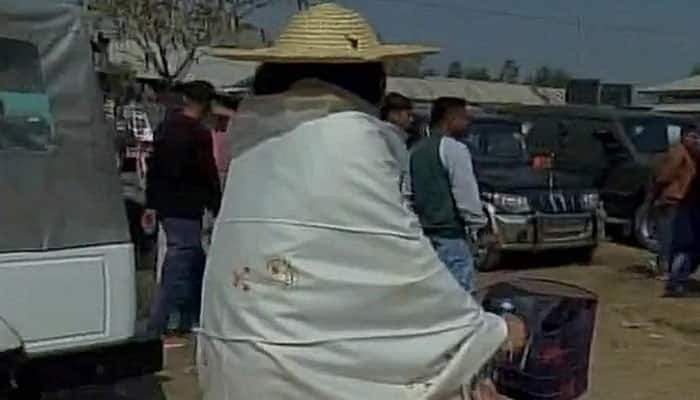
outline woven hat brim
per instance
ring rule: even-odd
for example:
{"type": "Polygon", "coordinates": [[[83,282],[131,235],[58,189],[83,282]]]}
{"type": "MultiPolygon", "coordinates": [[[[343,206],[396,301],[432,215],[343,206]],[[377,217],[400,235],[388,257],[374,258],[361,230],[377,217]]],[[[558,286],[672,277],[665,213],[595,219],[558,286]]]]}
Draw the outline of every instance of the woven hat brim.
{"type": "Polygon", "coordinates": [[[434,47],[407,45],[380,45],[371,48],[354,50],[344,49],[295,48],[273,47],[254,49],[249,49],[218,47],[210,48],[207,52],[211,55],[234,60],[264,62],[295,63],[354,63],[377,62],[390,59],[438,53],[441,49],[434,47]]]}

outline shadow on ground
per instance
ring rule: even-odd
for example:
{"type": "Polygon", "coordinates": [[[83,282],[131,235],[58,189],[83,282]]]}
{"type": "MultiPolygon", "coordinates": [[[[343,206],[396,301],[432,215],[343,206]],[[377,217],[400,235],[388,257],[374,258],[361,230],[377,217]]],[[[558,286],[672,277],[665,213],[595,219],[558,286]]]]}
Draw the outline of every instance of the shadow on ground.
{"type": "Polygon", "coordinates": [[[92,386],[83,388],[76,390],[60,392],[46,395],[44,400],[165,400],[167,399],[162,386],[164,380],[157,376],[148,376],[146,377],[138,378],[127,380],[111,386],[92,386]]]}

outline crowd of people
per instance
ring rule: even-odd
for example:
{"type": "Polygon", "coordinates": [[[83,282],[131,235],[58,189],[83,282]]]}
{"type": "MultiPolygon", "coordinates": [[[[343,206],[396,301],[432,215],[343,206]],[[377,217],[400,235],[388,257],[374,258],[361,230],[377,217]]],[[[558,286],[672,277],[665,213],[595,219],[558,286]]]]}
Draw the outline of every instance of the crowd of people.
{"type": "MultiPolygon", "coordinates": [[[[413,390],[419,398],[467,398],[476,387],[482,396],[496,396],[490,381],[475,378],[506,339],[506,322],[484,311],[469,293],[474,289],[474,263],[468,241],[485,221],[467,147],[453,137],[464,133],[470,119],[464,99],[442,98],[434,103],[429,137],[406,139],[413,115],[410,100],[397,94],[383,95],[385,77],[382,62],[388,58],[435,51],[421,46],[387,46],[376,43],[350,51],[357,60],[347,60],[346,39],[328,32],[324,43],[339,39],[339,49],[321,49],[301,60],[296,52],[281,47],[273,62],[252,50],[250,56],[262,62],[253,84],[254,96],[244,100],[230,129],[230,165],[223,197],[210,132],[202,123],[215,93],[207,82],[190,82],[183,87],[184,107],[167,114],[154,133],[153,151],[148,168],[144,227],[151,229],[158,223],[164,228],[167,246],[149,328],[158,334],[198,332],[199,370],[206,398],[395,398],[413,390]],[[217,217],[217,226],[207,257],[202,247],[202,216],[208,211],[217,217]],[[369,370],[361,360],[383,360],[369,370]],[[168,320],[178,313],[177,326],[168,320]],[[405,296],[411,296],[413,305],[406,305],[405,296]]],[[[329,3],[307,11],[305,18],[328,18],[328,12],[356,21],[357,13],[329,3]]]]}
{"type": "MultiPolygon", "coordinates": [[[[412,130],[413,106],[410,99],[396,93],[384,94],[385,78],[382,62],[395,57],[434,52],[421,46],[385,46],[375,40],[353,42],[331,30],[310,35],[291,35],[279,46],[263,49],[226,49],[224,56],[261,62],[253,83],[254,96],[243,101],[229,130],[228,173],[223,194],[210,131],[202,124],[216,92],[210,84],[196,80],[183,86],[184,107],[167,114],[154,133],[154,147],[148,170],[144,227],[163,226],[167,247],[158,291],[153,307],[150,328],[160,334],[197,331],[199,342],[199,373],[206,399],[241,398],[404,398],[436,399],[499,398],[489,381],[476,377],[508,337],[505,321],[484,311],[472,296],[475,276],[473,241],[486,221],[468,147],[457,137],[466,133],[471,117],[465,99],[446,97],[434,101],[429,126],[419,134],[412,130]],[[207,256],[202,247],[202,216],[208,211],[217,218],[217,227],[207,256]],[[176,312],[180,316],[177,327],[168,321],[176,312]]],[[[682,144],[671,149],[650,193],[658,211],[662,245],[659,255],[669,269],[668,296],[685,294],[688,278],[697,265],[700,234],[699,186],[700,134],[694,128],[685,133],[682,144]]],[[[288,33],[302,31],[334,14],[342,22],[363,20],[356,12],[326,3],[292,19],[288,33]]]]}

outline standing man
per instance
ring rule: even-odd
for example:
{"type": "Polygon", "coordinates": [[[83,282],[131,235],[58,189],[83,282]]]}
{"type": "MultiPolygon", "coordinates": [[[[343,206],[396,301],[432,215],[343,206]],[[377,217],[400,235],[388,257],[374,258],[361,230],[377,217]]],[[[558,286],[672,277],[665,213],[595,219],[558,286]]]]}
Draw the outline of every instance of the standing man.
{"type": "Polygon", "coordinates": [[[425,136],[420,127],[414,126],[414,111],[413,102],[407,97],[395,92],[390,92],[385,97],[381,109],[381,118],[395,125],[403,130],[407,136],[406,145],[408,149],[412,148],[425,136]]]}
{"type": "Polygon", "coordinates": [[[683,136],[681,143],[671,148],[665,158],[655,180],[653,195],[656,205],[662,209],[668,222],[661,221],[662,227],[666,225],[671,229],[661,229],[660,245],[660,258],[668,258],[670,275],[665,295],[671,297],[683,296],[687,290],[687,285],[690,275],[696,271],[700,256],[700,176],[698,172],[698,164],[700,160],[700,132],[694,127],[687,130],[683,136]]]}
{"type": "Polygon", "coordinates": [[[146,194],[147,210],[144,216],[144,227],[153,227],[157,218],[164,228],[167,246],[161,278],[149,327],[154,331],[162,334],[167,330],[169,316],[178,310],[180,314],[179,331],[188,332],[199,320],[201,288],[205,262],[205,256],[202,246],[202,218],[206,208],[216,215],[219,210],[221,194],[218,172],[214,158],[211,132],[200,122],[208,114],[214,94],[214,88],[207,82],[195,81],[183,85],[184,106],[181,110],[169,113],[156,131],[153,152],[149,164],[146,194]]]}
{"type": "Polygon", "coordinates": [[[386,95],[383,101],[380,112],[381,119],[386,121],[392,123],[404,131],[408,131],[413,121],[413,105],[410,99],[396,92],[391,92],[386,95]]]}
{"type": "Polygon", "coordinates": [[[424,233],[429,237],[439,257],[452,273],[466,291],[473,291],[474,260],[468,240],[485,225],[487,221],[484,215],[477,182],[474,174],[470,153],[466,145],[456,139],[465,134],[471,120],[466,108],[467,104],[464,99],[446,97],[435,100],[431,113],[430,136],[417,145],[411,156],[410,167],[414,206],[423,228],[424,233]]]}

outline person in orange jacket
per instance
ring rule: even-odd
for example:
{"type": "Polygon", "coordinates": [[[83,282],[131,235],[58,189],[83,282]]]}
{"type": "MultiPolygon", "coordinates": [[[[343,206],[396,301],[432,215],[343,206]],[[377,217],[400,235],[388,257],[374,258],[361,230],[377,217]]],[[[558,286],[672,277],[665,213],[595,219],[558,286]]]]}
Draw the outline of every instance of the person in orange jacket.
{"type": "Polygon", "coordinates": [[[657,173],[652,191],[652,198],[660,216],[660,259],[667,259],[670,277],[666,289],[666,296],[679,296],[685,294],[688,278],[695,271],[700,260],[700,212],[699,208],[700,196],[700,175],[698,169],[700,158],[700,132],[696,126],[685,130],[681,143],[672,147],[666,155],[657,173]],[[662,229],[665,225],[669,229],[662,229]]]}

